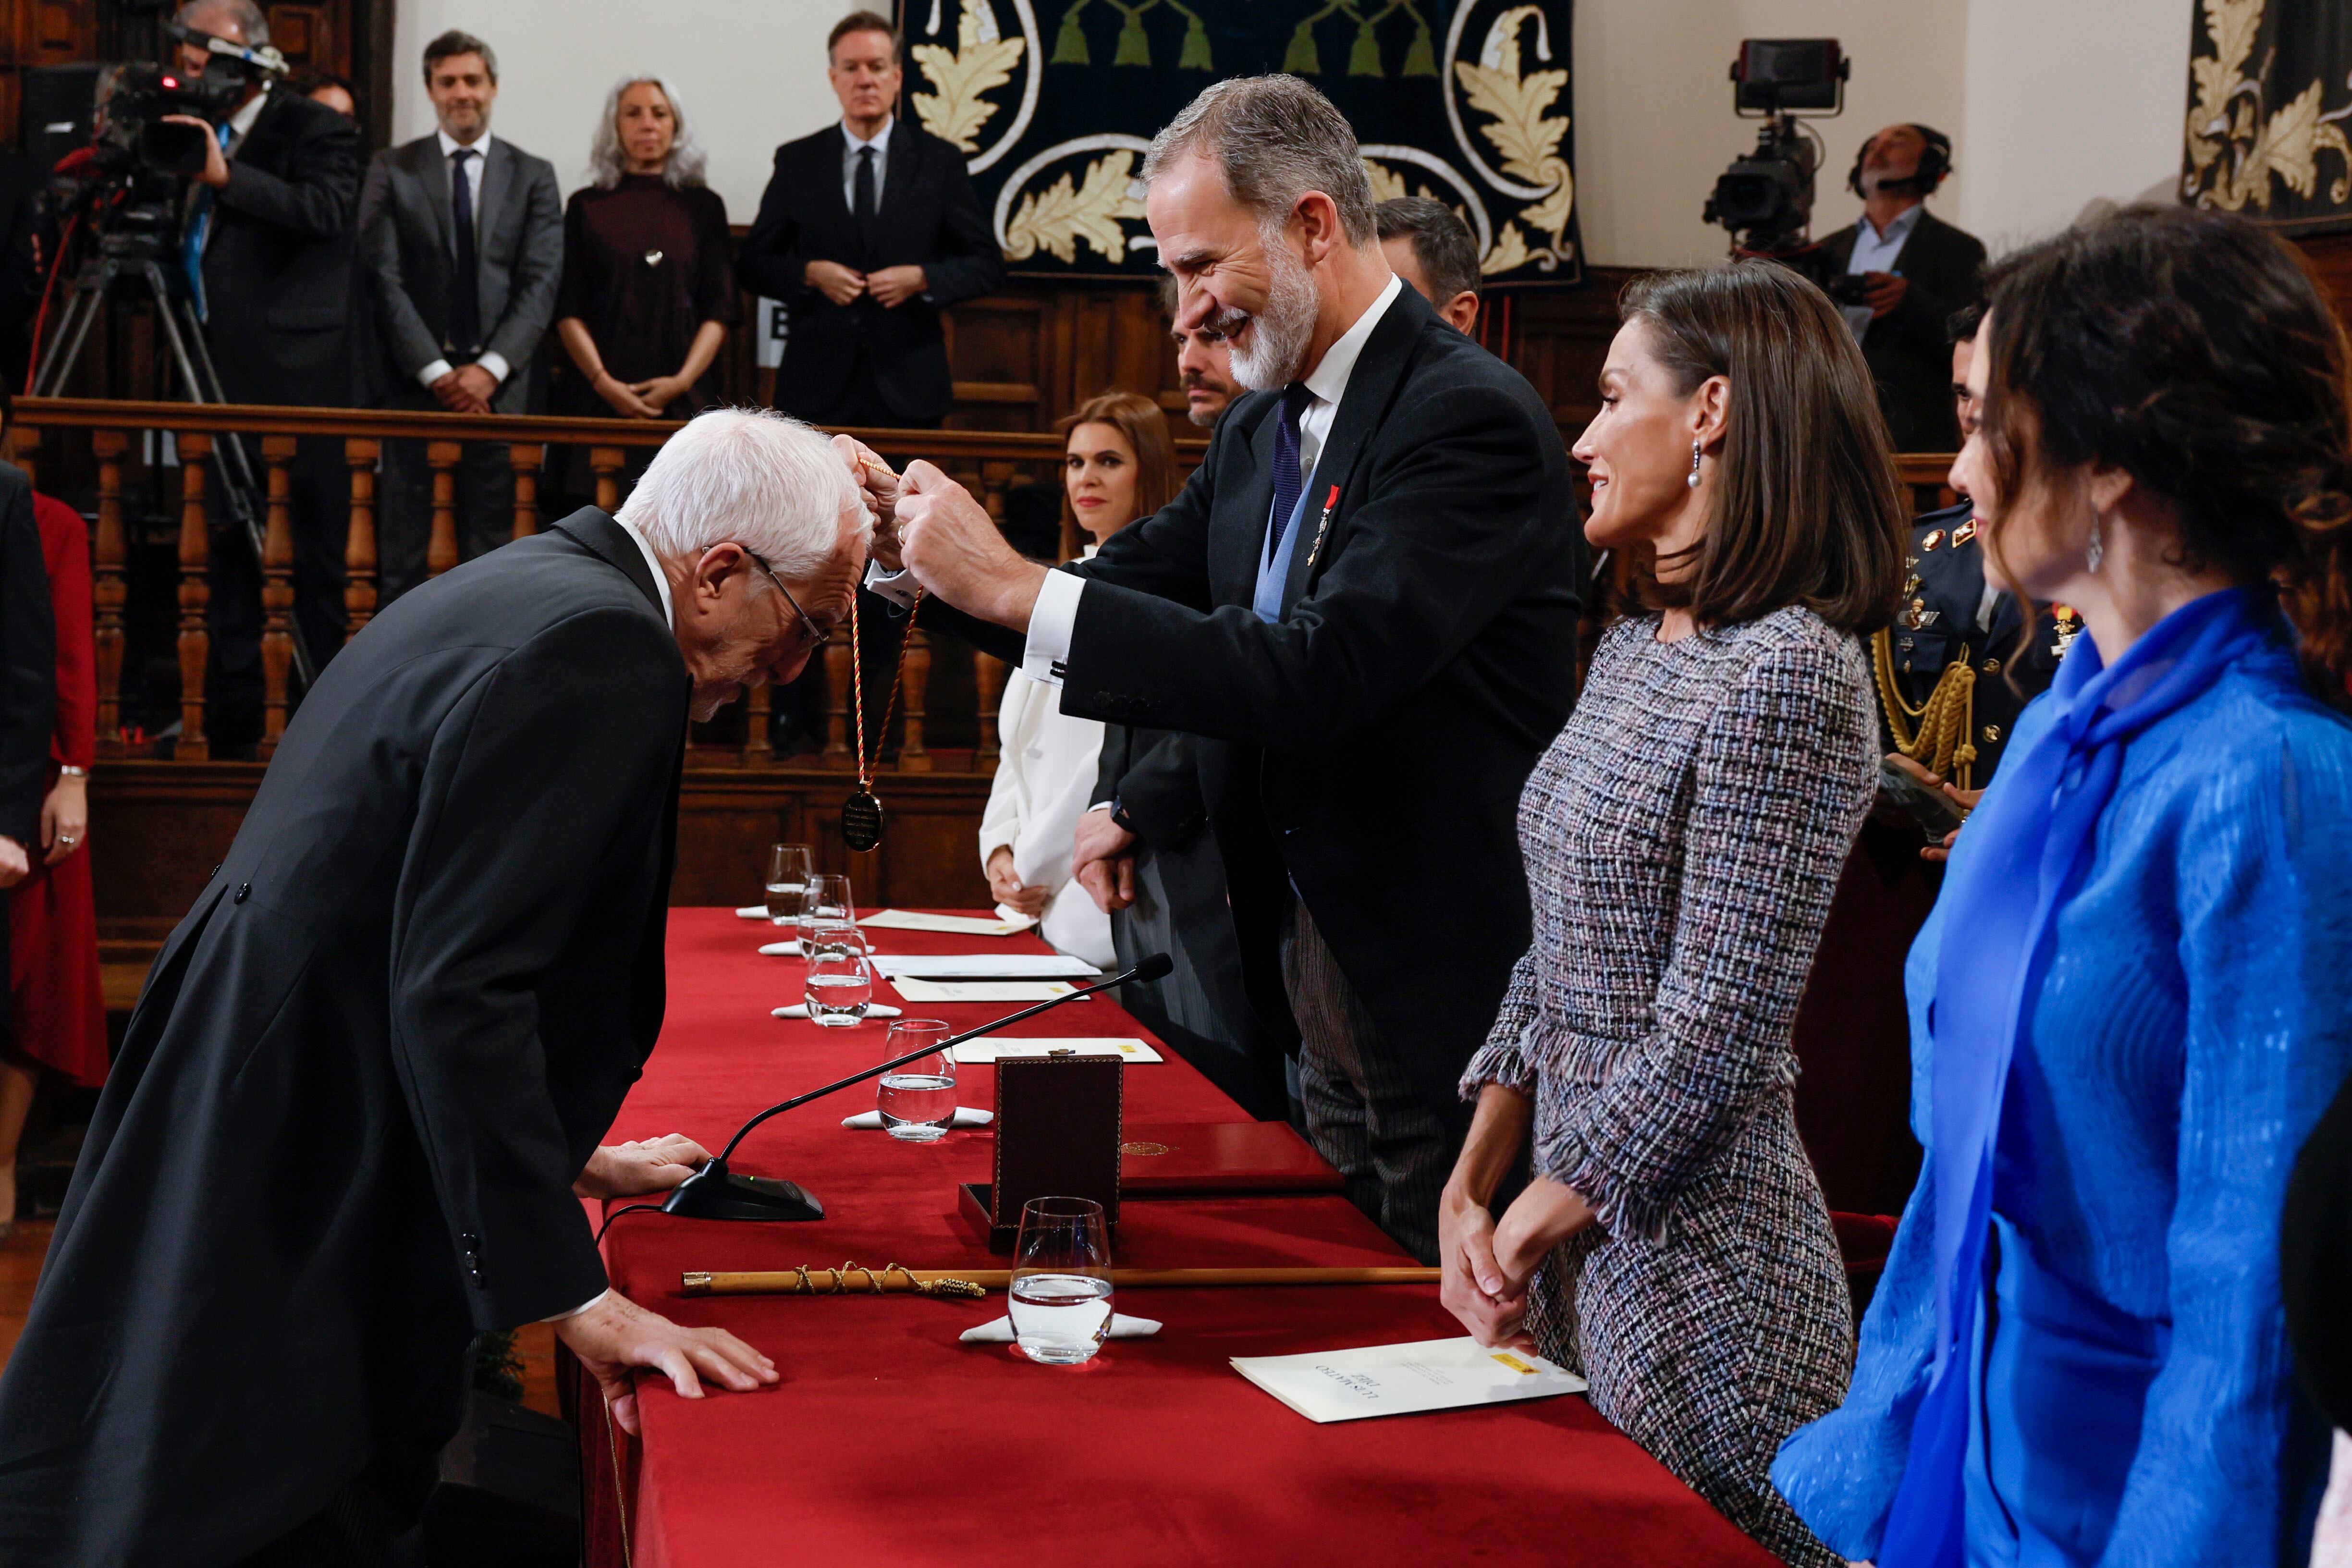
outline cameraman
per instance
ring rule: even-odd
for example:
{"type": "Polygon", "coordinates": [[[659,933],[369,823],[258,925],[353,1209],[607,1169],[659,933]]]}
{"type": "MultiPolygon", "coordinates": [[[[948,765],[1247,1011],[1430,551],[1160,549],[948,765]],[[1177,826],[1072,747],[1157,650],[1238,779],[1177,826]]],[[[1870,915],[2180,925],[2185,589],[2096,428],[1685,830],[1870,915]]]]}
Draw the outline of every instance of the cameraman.
{"type": "MultiPolygon", "coordinates": [[[[192,0],[176,14],[177,63],[184,75],[243,76],[226,121],[216,126],[189,116],[168,117],[205,131],[208,156],[192,194],[182,253],[225,395],[229,402],[335,407],[353,403],[347,328],[354,216],[362,166],[360,132],[353,121],[296,92],[274,89],[268,70],[211,48],[211,38],[256,51],[268,45],[268,23],[254,0],[192,0]]],[[[317,668],[341,645],[348,481],[340,439],[302,437],[290,468],[296,623],[317,668]]],[[[226,515],[215,511],[212,559],[212,668],[208,682],[208,727],[217,755],[248,754],[262,731],[260,574],[248,542],[223,528],[226,515]]]]}
{"type": "Polygon", "coordinates": [[[1986,250],[1979,239],[1928,215],[1922,204],[1951,172],[1950,142],[1942,133],[1916,123],[1885,127],[1864,143],[1849,175],[1848,186],[1865,202],[1863,222],[1830,235],[1821,245],[1833,274],[1832,294],[1839,300],[1863,347],[1897,452],[1955,452],[1960,441],[1949,384],[1946,321],[1978,299],[1986,250]]]}

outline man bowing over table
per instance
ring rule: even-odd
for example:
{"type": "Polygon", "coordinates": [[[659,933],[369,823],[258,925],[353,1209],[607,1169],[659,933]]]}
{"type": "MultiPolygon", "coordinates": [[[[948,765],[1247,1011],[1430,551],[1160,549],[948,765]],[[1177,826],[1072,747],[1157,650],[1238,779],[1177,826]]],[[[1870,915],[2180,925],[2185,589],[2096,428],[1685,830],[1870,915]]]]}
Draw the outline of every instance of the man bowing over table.
{"type": "Polygon", "coordinates": [[[1568,714],[1574,679],[1580,544],[1565,451],[1546,405],[1517,374],[1447,325],[1391,272],[1378,241],[1369,184],[1349,121],[1309,84],[1277,76],[1224,80],[1203,90],[1154,142],[1144,164],[1147,217],[1180,295],[1175,327],[1223,333],[1235,379],[1256,394],[1230,406],[1201,466],[1171,505],[1112,538],[1092,560],[1050,573],[1016,556],[971,496],[928,463],[910,465],[901,497],[884,468],[861,461],[877,502],[894,508],[906,567],[953,612],[931,616],[1060,690],[1065,714],[1200,735],[1180,776],[1129,773],[1112,809],[1083,818],[1074,856],[1083,882],[1132,850],[1139,827],[1204,800],[1224,867],[1245,984],[1268,1030],[1299,1040],[1298,1076],[1309,1138],[1345,1177],[1349,1196],[1426,1263],[1437,1259],[1437,1204],[1468,1119],[1454,1085],[1496,1015],[1513,963],[1529,944],[1529,901],[1514,826],[1520,787],[1568,714]]]}
{"type": "Polygon", "coordinates": [[[592,508],[436,579],[379,615],[328,668],[289,728],[231,849],[152,966],[78,1164],[25,1331],[0,1385],[0,1561],[31,1564],[379,1563],[414,1518],[457,1416],[471,1337],[548,1319],[634,1431],[633,1367],[657,1368],[692,1398],[702,1377],[740,1391],[777,1378],[770,1360],[725,1331],[678,1327],[611,1291],[578,1199],[672,1186],[706,1155],[686,1139],[598,1148],[662,1021],[664,922],[685,731],[755,681],[789,679],[850,605],[871,521],[839,458],[816,432],[780,417],[724,410],[690,423],[656,455],[617,519],[592,508]]]}

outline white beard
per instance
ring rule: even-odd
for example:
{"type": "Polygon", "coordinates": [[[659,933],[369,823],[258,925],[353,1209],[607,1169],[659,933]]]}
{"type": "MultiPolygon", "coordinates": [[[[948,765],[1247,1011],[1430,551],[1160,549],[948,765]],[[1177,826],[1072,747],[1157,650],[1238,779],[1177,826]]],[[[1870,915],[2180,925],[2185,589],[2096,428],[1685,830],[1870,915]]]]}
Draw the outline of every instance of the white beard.
{"type": "Polygon", "coordinates": [[[1211,324],[1227,334],[1233,379],[1247,390],[1265,392],[1278,391],[1297,376],[1314,329],[1319,303],[1311,276],[1302,261],[1286,247],[1278,230],[1265,237],[1265,249],[1269,273],[1269,294],[1262,310],[1253,316],[1235,311],[1211,324]],[[1245,321],[1249,326],[1246,347],[1232,334],[1245,321]]]}

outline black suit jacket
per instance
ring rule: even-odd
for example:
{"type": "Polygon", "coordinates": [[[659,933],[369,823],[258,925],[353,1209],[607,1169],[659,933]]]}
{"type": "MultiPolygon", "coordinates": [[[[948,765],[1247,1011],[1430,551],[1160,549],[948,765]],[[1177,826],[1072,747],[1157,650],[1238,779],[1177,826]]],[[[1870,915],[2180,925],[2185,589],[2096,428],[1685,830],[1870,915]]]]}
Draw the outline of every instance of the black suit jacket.
{"type": "MultiPolygon", "coordinates": [[[[1945,452],[1956,450],[1960,440],[1950,380],[1951,351],[1946,333],[1950,316],[1981,297],[1980,277],[1987,253],[1979,240],[1924,211],[1892,266],[1908,283],[1903,301],[1886,315],[1873,321],[1861,342],[1896,451],[1945,452]]],[[[1859,227],[1851,225],[1822,241],[1833,274],[1843,274],[1850,262],[1859,227]]]]}
{"type": "Polygon", "coordinates": [[[948,306],[999,289],[1005,274],[993,233],[959,152],[901,115],[891,131],[879,204],[870,241],[860,241],[843,188],[844,132],[837,124],[779,148],[759,212],[736,262],[743,287],[787,306],[790,325],[776,391],[777,406],[796,416],[824,423],[844,395],[858,354],[866,353],[884,403],[898,418],[937,421],[951,407],[952,390],[940,316],[948,306]],[[925,267],[928,291],[887,310],[868,294],[839,307],[804,280],[805,263],[826,259],[866,272],[899,264],[925,267]]]}
{"type": "MultiPolygon", "coordinates": [[[[1270,508],[1279,398],[1254,394],[1228,407],[1204,461],[1167,509],[1114,535],[1092,560],[1064,567],[1087,578],[1066,663],[1065,713],[1191,733],[1202,795],[1226,868],[1233,918],[1251,998],[1268,1026],[1295,1040],[1281,976],[1277,938],[1287,887],[1295,886],[1347,975],[1434,1109],[1455,1117],[1457,1076],[1493,1023],[1511,967],[1530,942],[1529,900],[1515,826],[1519,791],[1571,708],[1583,551],[1565,450],[1546,406],[1518,374],[1448,326],[1409,288],[1402,289],[1360,355],[1321,456],[1286,579],[1281,622],[1263,623],[1250,606],[1270,508]],[[1434,909],[1409,890],[1423,879],[1444,891],[1434,909]],[[1339,496],[1324,526],[1322,500],[1336,484],[1339,496]]],[[[1017,661],[1024,639],[942,609],[939,619],[1017,661]]]]}
{"type": "MultiPolygon", "coordinates": [[[[56,642],[52,595],[28,479],[22,470],[0,461],[0,835],[15,839],[37,859],[39,812],[47,791],[57,688],[56,642]]],[[[0,907],[0,933],[5,933],[5,907],[0,907]]]]}
{"type": "Polygon", "coordinates": [[[654,1041],[661,1020],[664,915],[689,683],[642,554],[608,517],[592,510],[444,574],[381,613],[327,668],[291,723],[226,859],[157,957],[84,1144],[19,1347],[0,1386],[0,1558],[48,1564],[236,1562],[310,1516],[371,1462],[428,1461],[456,1426],[460,1363],[471,1335],[577,1308],[606,1282],[571,1182],[593,1152],[654,1041]]]}
{"type": "Polygon", "coordinates": [[[250,132],[229,160],[229,182],[215,195],[204,258],[208,342],[227,397],[233,402],[316,406],[350,405],[354,391],[347,337],[352,301],[353,234],[362,166],[358,127],[338,112],[282,87],[269,93],[250,132]]]}

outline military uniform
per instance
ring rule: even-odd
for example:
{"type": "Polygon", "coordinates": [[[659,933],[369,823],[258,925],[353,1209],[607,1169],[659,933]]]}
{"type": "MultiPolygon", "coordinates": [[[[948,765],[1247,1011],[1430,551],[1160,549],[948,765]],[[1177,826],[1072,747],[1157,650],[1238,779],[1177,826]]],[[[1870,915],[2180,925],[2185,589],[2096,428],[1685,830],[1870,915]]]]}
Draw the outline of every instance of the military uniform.
{"type": "Polygon", "coordinates": [[[2079,616],[2062,605],[2042,612],[2023,648],[2017,647],[2022,611],[2015,595],[1990,586],[1970,502],[1918,517],[1912,531],[1901,607],[1893,625],[1873,638],[1873,659],[1889,751],[1905,752],[1960,788],[1981,788],[1990,780],[2021,706],[2049,687],[2065,648],[2083,626],[2079,616]]]}

